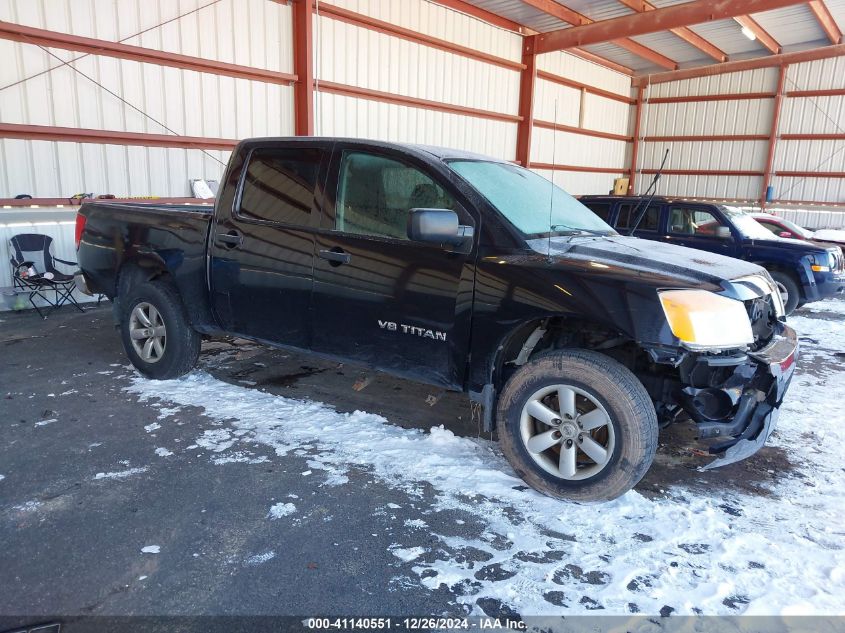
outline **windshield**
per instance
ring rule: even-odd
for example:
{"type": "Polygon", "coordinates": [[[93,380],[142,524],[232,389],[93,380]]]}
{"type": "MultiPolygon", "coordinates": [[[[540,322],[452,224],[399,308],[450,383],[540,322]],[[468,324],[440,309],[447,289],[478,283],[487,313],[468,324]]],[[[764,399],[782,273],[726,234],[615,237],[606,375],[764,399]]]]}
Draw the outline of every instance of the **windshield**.
{"type": "Polygon", "coordinates": [[[545,178],[527,169],[508,163],[481,161],[455,160],[449,162],[450,167],[466,180],[522,233],[527,237],[546,236],[550,234],[561,235],[585,234],[616,235],[615,231],[590,210],[569,194],[545,178]]]}
{"type": "Polygon", "coordinates": [[[792,232],[805,238],[806,239],[811,239],[815,233],[798,225],[790,221],[783,218],[779,218],[778,222],[792,232]]]}
{"type": "Polygon", "coordinates": [[[768,240],[778,239],[774,234],[760,224],[749,214],[735,207],[727,206],[721,206],[720,208],[728,219],[734,226],[744,237],[749,239],[768,240]]]}

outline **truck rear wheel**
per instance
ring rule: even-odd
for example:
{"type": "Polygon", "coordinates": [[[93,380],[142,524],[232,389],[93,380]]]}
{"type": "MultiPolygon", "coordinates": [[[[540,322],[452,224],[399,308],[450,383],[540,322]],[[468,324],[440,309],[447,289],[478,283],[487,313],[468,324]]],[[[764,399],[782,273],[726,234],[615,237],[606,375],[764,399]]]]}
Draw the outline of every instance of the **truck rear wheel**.
{"type": "Polygon", "coordinates": [[[131,287],[127,297],[120,299],[124,309],[120,327],[124,348],[132,363],[144,376],[154,379],[171,379],[186,374],[195,366],[199,354],[201,343],[200,335],[190,326],[184,306],[175,288],[164,281],[150,281],[131,287]]]}
{"type": "Polygon", "coordinates": [[[798,306],[801,299],[801,292],[798,284],[790,274],[779,271],[770,271],[770,275],[775,282],[781,295],[783,301],[785,313],[787,315],[791,314],[798,306]]]}
{"type": "Polygon", "coordinates": [[[607,501],[619,497],[638,483],[652,463],[657,447],[658,425],[655,409],[645,388],[631,371],[616,361],[599,353],[585,350],[567,350],[543,354],[520,367],[505,385],[498,402],[497,428],[503,453],[523,480],[539,492],[555,498],[581,502],[607,501]]]}

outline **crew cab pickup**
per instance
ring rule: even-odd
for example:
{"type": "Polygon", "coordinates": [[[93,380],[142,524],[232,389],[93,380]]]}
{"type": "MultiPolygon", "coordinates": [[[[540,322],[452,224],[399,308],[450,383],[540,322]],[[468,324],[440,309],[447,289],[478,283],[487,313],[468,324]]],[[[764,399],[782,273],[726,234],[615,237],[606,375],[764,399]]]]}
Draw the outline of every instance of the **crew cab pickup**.
{"type": "Polygon", "coordinates": [[[645,207],[646,211],[634,233],[638,237],[685,246],[745,260],[766,268],[776,283],[781,294],[787,315],[799,306],[809,302],[843,294],[845,290],[845,260],[839,247],[777,237],[755,220],[753,215],[731,206],[705,202],[654,197],[647,207],[643,198],[624,196],[582,196],[580,201],[619,231],[630,235],[634,217],[645,207]]]}
{"type": "Polygon", "coordinates": [[[679,247],[621,236],[575,199],[536,173],[504,161],[448,149],[347,139],[291,138],[245,140],[233,152],[214,208],[93,202],[82,205],[77,220],[79,288],[111,297],[126,353],[140,373],[152,379],[173,379],[193,369],[199,357],[201,337],[230,334],[362,365],[467,394],[482,407],[484,429],[497,431],[503,453],[521,477],[539,491],[565,500],[592,501],[616,498],[638,482],[653,461],[660,426],[679,420],[692,421],[719,465],[747,457],[762,446],[771,433],[794,368],[798,339],[784,322],[781,298],[767,271],[753,264],[679,247]]]}

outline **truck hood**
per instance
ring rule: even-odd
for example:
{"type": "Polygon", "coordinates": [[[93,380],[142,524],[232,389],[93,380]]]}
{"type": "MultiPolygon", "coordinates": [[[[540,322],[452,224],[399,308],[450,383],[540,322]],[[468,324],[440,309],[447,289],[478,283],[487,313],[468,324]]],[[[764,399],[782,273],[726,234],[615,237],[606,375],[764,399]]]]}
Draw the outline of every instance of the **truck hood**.
{"type": "Polygon", "coordinates": [[[699,250],[632,237],[616,235],[612,236],[592,237],[579,236],[573,237],[540,238],[527,241],[530,248],[539,254],[550,255],[554,263],[562,267],[574,264],[579,264],[599,269],[614,268],[653,276],[658,283],[698,286],[705,284],[724,288],[723,282],[762,273],[763,269],[757,265],[740,260],[699,250]]]}
{"type": "Polygon", "coordinates": [[[772,248],[784,251],[802,252],[806,254],[822,253],[828,249],[825,245],[816,243],[812,241],[801,240],[789,238],[761,239],[747,239],[742,243],[746,246],[765,248],[772,248]]]}
{"type": "Polygon", "coordinates": [[[834,243],[845,246],[845,230],[829,229],[821,229],[813,232],[812,240],[821,241],[823,242],[834,243]]]}

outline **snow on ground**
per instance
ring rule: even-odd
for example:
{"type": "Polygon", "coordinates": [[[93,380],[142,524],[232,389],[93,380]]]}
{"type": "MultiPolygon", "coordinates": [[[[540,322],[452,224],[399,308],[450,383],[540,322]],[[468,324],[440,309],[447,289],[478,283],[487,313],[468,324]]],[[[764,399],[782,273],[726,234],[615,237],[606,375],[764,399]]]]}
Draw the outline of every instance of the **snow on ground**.
{"type": "Polygon", "coordinates": [[[245,562],[247,565],[254,566],[259,565],[268,561],[275,557],[275,551],[269,551],[264,553],[254,555],[246,559],[245,562]]]}
{"type": "Polygon", "coordinates": [[[94,478],[95,480],[106,479],[123,479],[134,475],[144,473],[149,469],[146,465],[142,467],[130,468],[122,471],[108,472],[100,472],[95,474],[94,478]]]}
{"type": "MultiPolygon", "coordinates": [[[[444,583],[476,615],[478,598],[497,599],[522,614],[572,614],[601,608],[605,614],[658,613],[669,607],[677,614],[842,614],[845,591],[845,477],[840,450],[845,443],[845,370],[835,354],[845,351],[843,321],[815,318],[818,311],[789,319],[801,336],[805,356],[825,360],[824,371],[797,372],[771,443],[782,447],[798,471],[780,480],[766,497],[739,492],[709,494],[676,485],[655,499],[633,491],[615,501],[599,505],[580,505],[548,499],[523,486],[503,458],[494,442],[457,436],[440,426],[427,431],[395,427],[382,417],[359,411],[345,415],[317,402],[290,399],[217,380],[200,370],[175,381],[151,382],[136,376],[129,390],[148,402],[160,399],[175,407],[201,407],[216,427],[205,431],[195,442],[218,455],[234,446],[241,451],[257,445],[271,448],[279,456],[308,454],[308,467],[327,476],[326,482],[342,486],[350,469],[357,468],[429,505],[430,512],[459,511],[484,527],[478,538],[433,534],[438,546],[424,552],[410,544],[395,544],[390,551],[405,562],[396,579],[399,589],[415,576],[416,582],[434,590],[444,583]]],[[[824,312],[845,315],[845,302],[826,302],[824,312]]]]}
{"type": "Polygon", "coordinates": [[[296,506],[292,503],[276,503],[269,509],[268,517],[272,519],[279,519],[290,515],[296,512],[296,506]]]}

